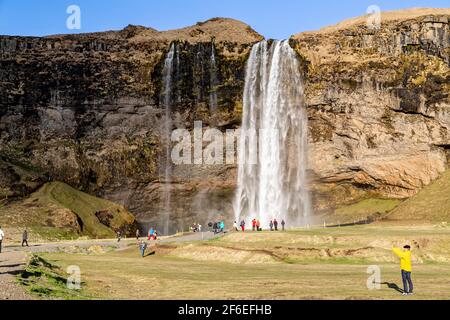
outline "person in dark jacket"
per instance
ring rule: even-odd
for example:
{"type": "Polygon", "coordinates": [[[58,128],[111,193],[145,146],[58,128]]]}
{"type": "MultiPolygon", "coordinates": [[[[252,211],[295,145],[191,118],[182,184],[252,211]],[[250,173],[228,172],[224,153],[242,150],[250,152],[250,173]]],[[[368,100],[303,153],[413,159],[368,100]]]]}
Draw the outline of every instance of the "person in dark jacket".
{"type": "Polygon", "coordinates": [[[276,231],[278,231],[278,223],[277,219],[274,219],[273,223],[274,223],[275,232],[276,231]]]}
{"type": "Polygon", "coordinates": [[[273,231],[274,224],[272,220],[270,220],[270,225],[269,223],[270,229],[270,231],[273,231]]]}
{"type": "Polygon", "coordinates": [[[139,245],[142,258],[143,257],[145,257],[145,252],[147,248],[147,244],[143,241],[141,241],[140,245],[139,245]]]}
{"type": "Polygon", "coordinates": [[[282,231],[285,231],[285,227],[286,223],[284,219],[283,219],[281,223],[282,227],[282,231]]]}
{"type": "Polygon", "coordinates": [[[22,235],[22,246],[23,248],[26,244],[27,247],[29,247],[28,240],[28,233],[27,229],[25,229],[22,235]]]}

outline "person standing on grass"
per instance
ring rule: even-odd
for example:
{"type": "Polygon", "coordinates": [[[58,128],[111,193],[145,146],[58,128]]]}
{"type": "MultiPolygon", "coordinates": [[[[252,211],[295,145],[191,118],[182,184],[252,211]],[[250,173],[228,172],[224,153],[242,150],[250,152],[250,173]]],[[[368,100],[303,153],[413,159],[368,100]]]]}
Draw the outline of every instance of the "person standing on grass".
{"type": "Polygon", "coordinates": [[[140,236],[140,231],[138,228],[136,231],[136,239],[139,240],[140,236]]]}
{"type": "Polygon", "coordinates": [[[122,237],[121,231],[118,231],[117,234],[117,242],[120,242],[121,241],[121,237],[122,237]]]}
{"type": "Polygon", "coordinates": [[[252,222],[252,231],[255,231],[256,227],[256,219],[253,219],[252,222]]]}
{"type": "Polygon", "coordinates": [[[400,259],[402,279],[403,283],[404,289],[403,295],[413,295],[413,288],[414,290],[413,283],[411,277],[412,270],[411,253],[411,246],[407,245],[403,247],[403,250],[393,247],[393,251],[400,259]]]}
{"type": "Polygon", "coordinates": [[[273,223],[274,223],[275,232],[276,231],[278,231],[278,223],[277,219],[274,219],[273,223]]]}
{"type": "Polygon", "coordinates": [[[270,225],[269,223],[270,231],[273,231],[274,224],[272,220],[270,220],[270,225]]]}
{"type": "Polygon", "coordinates": [[[145,257],[145,252],[147,248],[147,244],[142,240],[139,246],[140,248],[142,258],[143,257],[145,257]]]}
{"type": "Polygon", "coordinates": [[[29,230],[25,229],[22,235],[22,246],[23,248],[26,244],[27,247],[29,247],[28,240],[28,231],[29,230]]]}
{"type": "Polygon", "coordinates": [[[2,243],[3,239],[5,236],[5,235],[0,225],[0,254],[2,251],[2,243]]]}
{"type": "Polygon", "coordinates": [[[281,221],[282,229],[282,231],[285,231],[285,227],[286,223],[284,219],[281,221]]]}
{"type": "Polygon", "coordinates": [[[258,231],[262,231],[262,229],[260,227],[260,221],[258,220],[256,220],[256,230],[258,231]]]}
{"type": "Polygon", "coordinates": [[[238,231],[238,229],[237,222],[235,221],[234,220],[233,227],[236,232],[238,231]]]}

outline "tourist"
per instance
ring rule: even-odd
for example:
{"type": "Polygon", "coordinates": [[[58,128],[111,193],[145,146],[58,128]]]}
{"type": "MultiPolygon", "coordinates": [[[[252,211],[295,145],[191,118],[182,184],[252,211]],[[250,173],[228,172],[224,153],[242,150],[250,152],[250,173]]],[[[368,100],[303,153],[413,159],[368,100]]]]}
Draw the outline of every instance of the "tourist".
{"type": "Polygon", "coordinates": [[[240,224],[242,232],[245,232],[245,220],[242,220],[240,224]]]}
{"type": "Polygon", "coordinates": [[[236,220],[235,222],[234,220],[233,227],[236,232],[238,232],[238,228],[236,220]]]}
{"type": "Polygon", "coordinates": [[[5,235],[0,225],[0,254],[2,251],[2,243],[3,239],[5,236],[5,235]]]}
{"type": "Polygon", "coordinates": [[[139,240],[140,236],[140,231],[138,228],[136,231],[136,239],[139,240]]]}
{"type": "Polygon", "coordinates": [[[256,230],[258,231],[262,231],[261,227],[260,226],[260,221],[258,220],[256,220],[256,230]]]}
{"type": "Polygon", "coordinates": [[[198,232],[200,232],[201,234],[202,230],[202,225],[198,224],[198,232]]]}
{"type": "Polygon", "coordinates": [[[153,237],[154,239],[154,235],[155,231],[153,227],[151,227],[148,233],[148,238],[149,242],[153,237]]]}
{"type": "Polygon", "coordinates": [[[29,247],[28,240],[28,233],[27,229],[25,229],[22,235],[22,246],[23,248],[26,244],[27,247],[29,247]]]}
{"type": "Polygon", "coordinates": [[[412,270],[411,255],[411,248],[409,245],[405,245],[403,250],[393,247],[393,251],[400,259],[402,279],[403,283],[404,289],[403,295],[413,295],[413,283],[411,277],[412,270]]]}
{"type": "Polygon", "coordinates": [[[141,255],[143,257],[145,257],[145,252],[147,248],[147,244],[142,240],[139,247],[140,247],[141,255]]]}
{"type": "Polygon", "coordinates": [[[269,223],[270,229],[270,231],[273,231],[274,224],[272,220],[270,220],[270,225],[269,223]]]}
{"type": "Polygon", "coordinates": [[[252,231],[255,231],[256,227],[256,219],[253,219],[252,222],[252,231]]]}
{"type": "Polygon", "coordinates": [[[117,242],[120,242],[121,241],[121,237],[122,237],[121,231],[118,231],[117,234],[117,242]]]}
{"type": "Polygon", "coordinates": [[[283,219],[281,223],[282,227],[282,231],[285,231],[285,227],[286,223],[284,219],[283,219]]]}
{"type": "Polygon", "coordinates": [[[276,231],[278,231],[278,223],[277,219],[274,219],[273,223],[274,223],[275,232],[276,231]]]}
{"type": "Polygon", "coordinates": [[[220,224],[220,232],[224,233],[225,225],[223,221],[221,221],[220,224]]]}

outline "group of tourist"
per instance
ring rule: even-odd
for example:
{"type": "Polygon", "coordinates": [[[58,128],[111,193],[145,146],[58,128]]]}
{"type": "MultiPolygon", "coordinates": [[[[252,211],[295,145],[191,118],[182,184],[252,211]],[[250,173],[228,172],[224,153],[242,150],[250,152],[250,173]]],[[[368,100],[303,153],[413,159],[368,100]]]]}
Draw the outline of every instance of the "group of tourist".
{"type": "Polygon", "coordinates": [[[202,225],[195,223],[190,227],[190,232],[194,232],[194,233],[198,232],[202,232],[202,225]]]}
{"type": "MultiPolygon", "coordinates": [[[[251,223],[252,225],[252,231],[262,231],[261,224],[259,219],[253,219],[251,223]]],[[[270,231],[278,231],[278,229],[279,223],[277,219],[274,219],[269,222],[270,231]]],[[[246,224],[245,220],[242,220],[239,225],[241,229],[242,232],[245,232],[245,228],[246,224]]],[[[286,223],[284,219],[281,221],[282,231],[286,231],[285,230],[286,223]]],[[[233,225],[233,227],[235,231],[239,231],[238,226],[236,220],[233,225]]]]}
{"type": "Polygon", "coordinates": [[[225,225],[224,221],[220,221],[218,222],[211,222],[207,225],[213,230],[211,231],[215,233],[214,234],[224,233],[225,231],[225,225]]]}

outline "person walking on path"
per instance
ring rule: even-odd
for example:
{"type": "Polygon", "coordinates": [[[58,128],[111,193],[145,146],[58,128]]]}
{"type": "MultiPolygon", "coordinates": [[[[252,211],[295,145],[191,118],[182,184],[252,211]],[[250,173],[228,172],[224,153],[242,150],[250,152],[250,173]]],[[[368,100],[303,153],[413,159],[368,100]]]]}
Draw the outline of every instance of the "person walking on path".
{"type": "Polygon", "coordinates": [[[255,231],[256,227],[256,219],[253,219],[252,222],[252,231],[255,231]]]}
{"type": "Polygon", "coordinates": [[[413,295],[413,288],[414,290],[413,283],[411,277],[412,270],[411,255],[411,247],[407,244],[402,250],[398,248],[393,247],[393,251],[400,259],[401,270],[402,278],[404,289],[403,295],[413,295]]]}
{"type": "Polygon", "coordinates": [[[219,223],[220,227],[220,232],[224,233],[225,226],[224,221],[222,221],[219,223]]]}
{"type": "Polygon", "coordinates": [[[277,219],[274,219],[273,223],[274,225],[275,231],[278,231],[278,223],[277,219]]]}
{"type": "Polygon", "coordinates": [[[117,234],[117,242],[120,242],[121,241],[121,237],[122,237],[121,231],[118,231],[117,234]]]}
{"type": "Polygon", "coordinates": [[[272,220],[270,220],[270,225],[269,223],[270,229],[270,231],[273,231],[274,224],[272,220]]]}
{"type": "Polygon", "coordinates": [[[284,219],[281,221],[282,229],[282,231],[285,231],[285,227],[286,223],[284,219]]]}
{"type": "Polygon", "coordinates": [[[141,256],[144,257],[145,257],[145,252],[147,248],[147,244],[142,240],[139,246],[140,248],[141,256]]]}
{"type": "Polygon", "coordinates": [[[28,247],[29,247],[28,240],[28,231],[29,230],[25,229],[22,235],[22,242],[21,246],[24,247],[26,245],[28,247]]]}
{"type": "Polygon", "coordinates": [[[245,232],[245,222],[243,219],[240,224],[242,232],[245,232]]]}
{"type": "Polygon", "coordinates": [[[235,222],[234,220],[233,227],[236,232],[238,232],[238,228],[236,220],[235,222]]]}
{"type": "Polygon", "coordinates": [[[0,254],[2,251],[2,243],[3,239],[5,236],[5,235],[0,225],[0,254]]]}
{"type": "Polygon", "coordinates": [[[140,231],[138,228],[136,231],[136,240],[139,240],[140,236],[140,231]]]}

